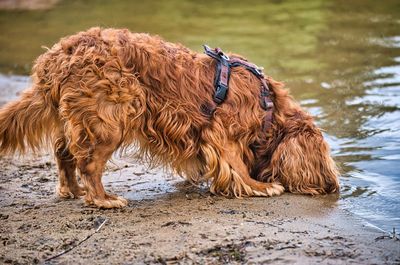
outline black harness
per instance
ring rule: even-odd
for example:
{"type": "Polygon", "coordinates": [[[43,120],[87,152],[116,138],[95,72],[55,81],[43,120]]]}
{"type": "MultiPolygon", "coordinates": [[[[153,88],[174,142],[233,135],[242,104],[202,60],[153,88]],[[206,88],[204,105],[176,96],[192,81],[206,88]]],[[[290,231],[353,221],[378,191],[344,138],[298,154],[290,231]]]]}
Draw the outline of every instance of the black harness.
{"type": "Polygon", "coordinates": [[[261,68],[254,64],[248,62],[239,58],[230,58],[219,48],[212,49],[204,44],[205,54],[213,58],[217,61],[216,73],[215,77],[214,84],[216,90],[213,99],[216,104],[220,104],[223,103],[227,96],[229,89],[229,80],[230,76],[231,68],[241,66],[245,68],[259,78],[261,82],[260,97],[260,104],[263,109],[267,111],[265,127],[269,127],[272,122],[272,114],[274,105],[270,97],[270,91],[264,75],[261,68]]]}

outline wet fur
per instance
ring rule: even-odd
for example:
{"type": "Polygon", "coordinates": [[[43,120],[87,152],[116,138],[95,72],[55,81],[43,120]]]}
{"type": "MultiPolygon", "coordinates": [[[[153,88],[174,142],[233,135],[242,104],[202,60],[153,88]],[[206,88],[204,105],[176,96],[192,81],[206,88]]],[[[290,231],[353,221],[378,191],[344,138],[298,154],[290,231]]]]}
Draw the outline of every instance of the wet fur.
{"type": "Polygon", "coordinates": [[[37,150],[47,142],[53,143],[60,178],[58,192],[61,197],[79,197],[84,195],[87,203],[105,208],[122,207],[128,203],[123,198],[106,193],[101,182],[101,177],[106,163],[115,150],[136,145],[139,154],[153,164],[166,166],[193,181],[209,181],[211,192],[228,196],[269,196],[282,194],[284,188],[291,192],[310,194],[323,194],[339,191],[336,166],[329,154],[329,148],[309,114],[305,113],[292,99],[281,83],[267,77],[275,107],[273,128],[267,132],[262,129],[265,112],[259,105],[260,81],[248,71],[240,67],[232,69],[229,93],[225,102],[217,107],[212,118],[201,112],[201,104],[213,104],[215,61],[207,56],[147,34],[137,34],[124,30],[92,28],[88,31],[64,38],[37,59],[33,71],[33,86],[24,93],[19,100],[8,104],[0,110],[0,154],[11,154],[17,151],[23,153],[28,149],[37,150]],[[76,171],[80,172],[81,184],[76,179],[76,171]]]}

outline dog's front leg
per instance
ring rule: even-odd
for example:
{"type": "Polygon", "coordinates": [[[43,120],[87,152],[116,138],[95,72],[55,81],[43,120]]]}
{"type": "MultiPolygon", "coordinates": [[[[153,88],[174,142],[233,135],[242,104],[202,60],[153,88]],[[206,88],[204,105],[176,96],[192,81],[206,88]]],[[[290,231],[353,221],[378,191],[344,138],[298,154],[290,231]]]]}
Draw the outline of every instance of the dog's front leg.
{"type": "Polygon", "coordinates": [[[212,177],[213,179],[210,189],[211,192],[222,195],[239,197],[246,196],[273,196],[282,194],[284,191],[284,187],[279,183],[262,183],[251,178],[247,168],[241,157],[241,151],[238,144],[233,142],[229,142],[224,145],[224,149],[218,151],[210,145],[203,146],[203,150],[208,166],[208,173],[206,174],[206,178],[212,177]]]}

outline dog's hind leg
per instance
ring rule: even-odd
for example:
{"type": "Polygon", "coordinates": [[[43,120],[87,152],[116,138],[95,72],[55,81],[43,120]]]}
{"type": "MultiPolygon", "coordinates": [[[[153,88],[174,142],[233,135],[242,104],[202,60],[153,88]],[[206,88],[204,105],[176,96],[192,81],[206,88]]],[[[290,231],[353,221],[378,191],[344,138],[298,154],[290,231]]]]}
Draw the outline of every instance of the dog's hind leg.
{"type": "Polygon", "coordinates": [[[68,147],[64,136],[61,133],[54,143],[54,151],[58,167],[59,179],[59,184],[57,190],[58,195],[62,198],[78,198],[86,194],[85,193],[84,189],[78,182],[76,176],[76,160],[70,152],[68,147]]]}
{"type": "MultiPolygon", "coordinates": [[[[75,159],[77,170],[80,175],[80,179],[84,187],[86,194],[84,198],[85,202],[90,205],[94,205],[100,208],[119,208],[127,205],[127,201],[123,198],[113,195],[107,194],[102,183],[102,175],[106,164],[115,150],[120,146],[122,134],[119,122],[110,115],[110,119],[106,120],[99,117],[99,112],[96,112],[93,105],[100,109],[104,106],[94,104],[87,108],[75,106],[68,109],[71,113],[64,113],[67,118],[65,125],[65,135],[68,140],[68,144],[69,150],[75,159]]],[[[80,99],[84,102],[89,99],[84,98],[80,99]]]]}
{"type": "Polygon", "coordinates": [[[101,208],[118,208],[126,206],[129,203],[124,198],[106,193],[102,183],[102,174],[106,164],[109,159],[118,146],[118,142],[115,142],[114,139],[110,139],[105,142],[98,142],[94,145],[89,146],[87,149],[87,157],[77,157],[77,166],[80,173],[81,179],[85,187],[86,193],[85,198],[85,202],[90,205],[91,204],[101,208]]]}
{"type": "Polygon", "coordinates": [[[213,148],[210,146],[205,148],[208,149],[205,153],[207,157],[206,159],[210,169],[214,176],[213,181],[210,188],[211,192],[228,196],[233,196],[237,197],[246,196],[270,196],[279,195],[284,192],[284,187],[278,183],[265,183],[254,180],[250,176],[247,168],[240,155],[241,151],[238,145],[231,142],[225,146],[219,157],[213,148]]]}

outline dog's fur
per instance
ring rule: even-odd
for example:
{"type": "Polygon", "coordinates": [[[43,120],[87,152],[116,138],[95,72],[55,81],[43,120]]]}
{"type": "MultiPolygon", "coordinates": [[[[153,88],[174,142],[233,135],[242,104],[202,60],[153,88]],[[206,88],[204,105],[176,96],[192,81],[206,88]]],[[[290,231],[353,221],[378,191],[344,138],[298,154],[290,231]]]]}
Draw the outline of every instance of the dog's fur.
{"type": "Polygon", "coordinates": [[[37,150],[49,140],[54,147],[59,171],[59,183],[58,192],[61,197],[85,197],[85,202],[104,208],[122,207],[128,203],[125,199],[106,193],[101,182],[102,174],[106,163],[116,149],[136,145],[141,155],[148,158],[154,164],[167,166],[193,181],[210,180],[212,192],[226,196],[271,196],[281,194],[285,189],[291,192],[307,194],[324,194],[338,191],[338,172],[320,131],[313,123],[312,118],[297,105],[283,88],[282,84],[266,77],[272,93],[272,99],[275,105],[272,128],[268,131],[263,130],[263,121],[266,113],[260,106],[260,80],[242,67],[232,69],[227,99],[210,117],[201,112],[201,105],[213,105],[215,60],[203,54],[195,53],[180,45],[167,42],[147,34],[135,34],[125,30],[92,28],[88,31],[64,38],[36,60],[33,70],[33,86],[22,94],[20,100],[10,103],[0,110],[0,154],[10,154],[17,152],[24,153],[27,148],[37,150]],[[83,185],[79,184],[76,177],[77,169],[83,185]]]}

